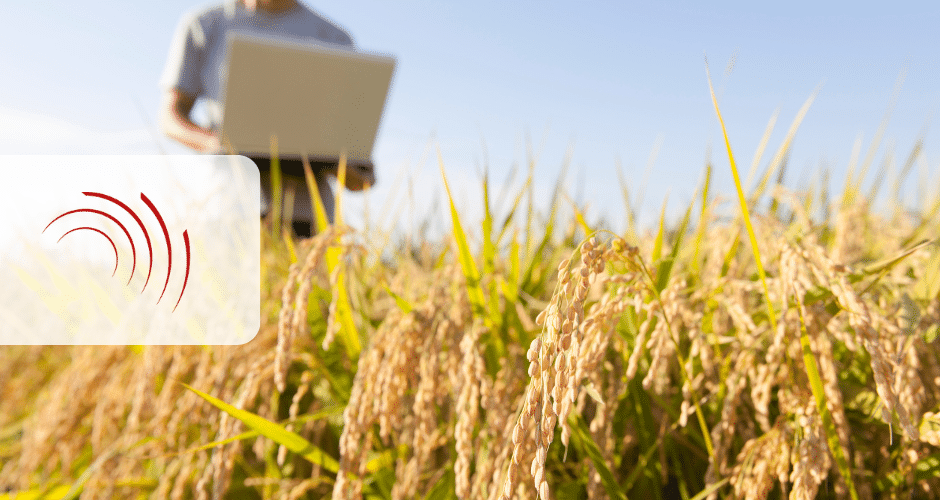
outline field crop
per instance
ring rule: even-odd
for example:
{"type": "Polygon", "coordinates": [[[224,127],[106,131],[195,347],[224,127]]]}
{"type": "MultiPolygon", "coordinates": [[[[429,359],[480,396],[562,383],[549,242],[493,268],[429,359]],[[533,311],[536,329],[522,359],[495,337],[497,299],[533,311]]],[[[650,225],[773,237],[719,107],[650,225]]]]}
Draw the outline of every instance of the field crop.
{"type": "MultiPolygon", "coordinates": [[[[0,352],[0,481],[0,498],[304,499],[329,498],[525,499],[676,498],[940,498],[940,269],[940,192],[927,193],[915,206],[879,184],[891,174],[898,186],[921,156],[919,143],[900,169],[882,168],[871,191],[862,192],[870,162],[850,166],[842,193],[833,195],[824,182],[798,193],[771,182],[786,168],[787,151],[805,108],[750,192],[743,191],[729,140],[726,148],[739,193],[730,221],[719,217],[720,200],[710,190],[712,165],[706,165],[703,185],[678,224],[617,234],[593,226],[576,206],[570,218],[536,213],[531,178],[497,221],[485,181],[483,222],[463,220],[451,201],[452,233],[443,242],[424,241],[394,250],[375,248],[341,219],[313,238],[297,242],[266,227],[263,237],[263,325],[257,338],[242,347],[4,347],[0,352]],[[881,192],[895,209],[877,210],[872,200],[881,192]]],[[[560,186],[552,204],[568,204],[560,186]]]]}

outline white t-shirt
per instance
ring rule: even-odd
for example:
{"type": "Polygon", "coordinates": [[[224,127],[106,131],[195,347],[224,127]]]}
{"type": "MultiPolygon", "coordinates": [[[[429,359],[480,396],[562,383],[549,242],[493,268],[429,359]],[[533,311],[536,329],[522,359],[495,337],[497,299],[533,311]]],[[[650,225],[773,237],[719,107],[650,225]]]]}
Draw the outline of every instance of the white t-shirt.
{"type": "MultiPolygon", "coordinates": [[[[202,8],[184,15],[175,33],[160,84],[164,91],[177,89],[204,103],[210,129],[218,131],[222,120],[222,95],[227,75],[227,35],[236,32],[265,37],[328,45],[354,50],[353,40],[346,31],[316,13],[298,1],[288,10],[274,14],[258,10],[251,12],[239,2],[228,0],[223,4],[202,8]]],[[[283,179],[285,191],[292,190],[297,194],[293,210],[294,220],[313,221],[313,211],[305,182],[301,179],[287,176],[283,179]]],[[[326,175],[316,175],[317,185],[331,221],[333,212],[332,192],[326,175]]],[[[262,175],[262,215],[269,210],[270,181],[267,175],[262,175]]]]}
{"type": "Polygon", "coordinates": [[[207,109],[210,128],[217,130],[221,123],[221,99],[226,79],[227,39],[228,33],[237,32],[252,35],[328,45],[344,48],[354,49],[353,41],[346,31],[317,14],[298,1],[288,10],[274,14],[258,10],[250,12],[242,4],[229,1],[224,4],[198,10],[184,15],[174,36],[165,69],[161,81],[161,86],[164,90],[177,89],[188,95],[204,99],[207,109]]]}

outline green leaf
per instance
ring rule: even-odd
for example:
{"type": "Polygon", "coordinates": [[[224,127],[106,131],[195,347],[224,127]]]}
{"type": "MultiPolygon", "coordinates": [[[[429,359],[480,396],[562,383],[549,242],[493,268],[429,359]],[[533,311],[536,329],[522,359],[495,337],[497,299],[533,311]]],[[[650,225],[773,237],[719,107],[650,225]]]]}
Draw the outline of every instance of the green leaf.
{"type": "Polygon", "coordinates": [[[393,297],[396,302],[398,306],[404,313],[408,314],[413,310],[413,306],[406,300],[391,290],[386,283],[381,284],[388,294],[393,297]]]}
{"type": "Polygon", "coordinates": [[[725,255],[722,266],[721,271],[721,277],[725,277],[730,270],[731,264],[736,254],[741,241],[739,231],[735,231],[735,236],[733,241],[725,255]]]}
{"type": "Polygon", "coordinates": [[[570,480],[569,481],[556,485],[553,491],[554,495],[557,500],[582,500],[586,498],[586,492],[584,487],[579,481],[570,480]]]}
{"type": "Polygon", "coordinates": [[[716,483],[712,484],[694,496],[689,500],[703,500],[711,494],[729,482],[730,478],[724,478],[716,483]]]}
{"type": "MultiPolygon", "coordinates": [[[[725,126],[719,108],[710,77],[706,59],[706,69],[711,96],[721,127],[729,158],[730,167],[732,172],[740,204],[741,211],[750,240],[759,276],[763,286],[767,309],[772,331],[776,331],[776,316],[772,305],[769,299],[769,292],[757,242],[756,235],[750,217],[747,201],[745,197],[725,126]]],[[[812,99],[803,107],[807,108],[812,99]]],[[[795,129],[791,129],[791,133],[795,133],[795,129]]]]}
{"type": "Polygon", "coordinates": [[[573,441],[576,446],[582,449],[592,462],[601,479],[608,498],[626,500],[628,500],[602,456],[599,448],[590,436],[590,433],[583,419],[576,413],[572,413],[568,421],[572,432],[573,441]]]}
{"type": "Polygon", "coordinates": [[[486,314],[485,297],[481,285],[480,274],[469,248],[468,242],[460,221],[458,212],[455,206],[452,194],[448,184],[440,151],[438,149],[438,159],[441,173],[450,204],[454,237],[458,250],[458,256],[466,281],[467,293],[476,315],[485,319],[488,323],[492,322],[486,314]]]}
{"type": "Polygon", "coordinates": [[[519,300],[521,266],[521,260],[520,256],[521,250],[518,240],[518,231],[513,232],[513,238],[510,244],[510,267],[508,277],[503,283],[503,292],[508,302],[515,303],[519,300]]]}
{"type": "Polygon", "coordinates": [[[585,237],[588,237],[596,231],[589,226],[582,212],[575,203],[575,202],[565,195],[565,199],[569,202],[571,206],[577,222],[581,227],[585,234],[585,237]]]}
{"type": "Polygon", "coordinates": [[[483,275],[491,275],[495,270],[496,250],[496,246],[493,241],[493,219],[490,204],[488,185],[488,179],[485,174],[483,182],[484,214],[484,218],[482,223],[483,241],[483,275]]]}
{"type": "Polygon", "coordinates": [[[455,489],[456,487],[455,475],[453,471],[447,471],[441,477],[425,498],[425,500],[445,500],[456,499],[455,489]]]}
{"type": "Polygon", "coordinates": [[[654,241],[654,245],[651,257],[651,261],[655,263],[660,261],[662,251],[665,227],[665,213],[668,200],[668,196],[667,196],[662,206],[658,231],[654,241]]]}
{"type": "Polygon", "coordinates": [[[531,171],[525,183],[519,191],[516,196],[509,212],[501,225],[500,233],[497,239],[497,244],[504,237],[505,233],[511,225],[511,223],[514,219],[515,214],[522,199],[532,181],[532,174],[531,171]]]}
{"type": "MultiPolygon", "coordinates": [[[[337,295],[337,314],[342,327],[339,332],[347,351],[349,358],[355,360],[361,351],[361,344],[353,318],[352,308],[350,303],[347,289],[345,283],[345,270],[342,268],[337,271],[336,283],[333,293],[337,295]]],[[[334,247],[327,250],[327,262],[333,261],[330,267],[332,273],[335,267],[339,265],[339,248],[334,247]]]]}
{"type": "MultiPolygon", "coordinates": [[[[940,454],[932,454],[922,458],[915,464],[914,471],[914,480],[915,484],[940,477],[940,454]]],[[[875,488],[880,492],[885,492],[892,488],[896,488],[901,487],[907,484],[907,479],[902,471],[894,470],[875,482],[875,488]]]]}
{"type": "Polygon", "coordinates": [[[933,243],[934,240],[924,240],[919,242],[913,246],[900,252],[896,255],[865,267],[860,272],[849,274],[850,281],[854,283],[859,281],[865,277],[888,272],[892,268],[904,259],[919,250],[933,243]]]}
{"type": "Polygon", "coordinates": [[[811,349],[810,342],[805,323],[803,307],[799,305],[797,309],[799,313],[801,332],[800,340],[805,368],[816,404],[826,435],[829,448],[845,482],[852,500],[858,500],[859,496],[855,488],[850,466],[847,459],[848,451],[843,449],[836,430],[831,413],[828,408],[822,380],[818,370],[815,356],[811,349]]]}
{"type": "Polygon", "coordinates": [[[302,161],[304,169],[306,183],[314,206],[316,226],[316,233],[323,232],[329,224],[324,204],[320,195],[318,186],[309,161],[306,155],[302,155],[302,161]]]}
{"type": "Polygon", "coordinates": [[[70,490],[70,486],[66,485],[58,485],[45,488],[41,488],[17,492],[5,493],[0,494],[0,500],[58,500],[63,499],[70,490]]]}
{"type": "Polygon", "coordinates": [[[935,454],[923,458],[915,465],[915,482],[921,482],[930,479],[935,479],[940,477],[940,454],[935,454]]]}
{"type": "MultiPolygon", "coordinates": [[[[353,313],[345,283],[346,277],[345,270],[342,266],[342,246],[337,236],[336,241],[327,249],[325,258],[329,273],[337,272],[336,284],[332,292],[336,295],[337,305],[337,314],[341,327],[339,331],[339,337],[343,340],[349,359],[357,359],[362,347],[353,317],[353,313]]],[[[342,187],[337,192],[335,207],[335,223],[337,227],[343,227],[342,208],[342,187]]],[[[338,186],[345,186],[346,156],[343,152],[340,157],[338,172],[338,186]]]]}
{"type": "MultiPolygon", "coordinates": [[[[497,248],[493,238],[493,218],[490,206],[490,202],[487,176],[484,176],[483,186],[484,204],[484,219],[482,223],[483,237],[483,276],[493,276],[495,273],[495,264],[497,256],[497,248]]],[[[495,328],[499,328],[503,324],[504,318],[500,312],[499,289],[497,285],[494,284],[489,287],[489,316],[491,325],[495,328]]]]}
{"type": "Polygon", "coordinates": [[[668,284],[673,266],[677,259],[681,244],[689,222],[693,206],[691,203],[686,211],[678,229],[676,238],[669,256],[660,263],[657,272],[657,291],[662,292],[668,284]]]}
{"type": "MultiPolygon", "coordinates": [[[[226,439],[216,441],[179,452],[175,452],[162,455],[164,457],[168,457],[186,454],[210,449],[237,441],[254,438],[261,435],[257,430],[251,430],[226,439]]],[[[288,423],[300,424],[319,419],[342,414],[343,407],[336,405],[311,414],[300,416],[292,421],[282,423],[285,425],[288,423]]]]}
{"type": "Polygon", "coordinates": [[[401,444],[396,448],[388,449],[374,455],[366,464],[366,470],[371,473],[373,473],[381,469],[386,468],[394,469],[396,459],[400,456],[407,454],[408,449],[407,445],[401,444]]]}
{"type": "Polygon", "coordinates": [[[198,395],[217,408],[229,414],[260,434],[283,446],[314,464],[319,465],[328,471],[336,473],[339,469],[339,464],[336,460],[321,449],[294,432],[289,431],[284,427],[251,412],[239,409],[223,401],[192,387],[187,384],[180,382],[186,388],[198,395]]]}
{"type": "Polygon", "coordinates": [[[694,254],[691,262],[692,270],[695,276],[700,276],[701,264],[699,260],[699,256],[701,252],[703,239],[707,223],[706,217],[708,212],[708,197],[711,180],[712,170],[712,164],[707,162],[704,183],[702,190],[702,204],[698,224],[696,230],[696,236],[694,246],[694,254]]]}
{"type": "Polygon", "coordinates": [[[275,239],[280,236],[281,221],[282,215],[282,179],[278,151],[278,143],[277,136],[272,134],[270,140],[270,148],[271,152],[270,159],[271,199],[271,208],[270,212],[272,219],[272,234],[275,239]]]}
{"type": "Polygon", "coordinates": [[[935,324],[926,331],[924,335],[924,341],[927,343],[933,343],[937,339],[940,334],[940,325],[935,324]]]}
{"type": "MultiPolygon", "coordinates": [[[[759,183],[753,190],[750,197],[750,204],[756,203],[759,197],[763,194],[767,187],[769,179],[773,176],[776,171],[785,161],[796,133],[800,125],[816,96],[820,92],[820,87],[817,87],[810,96],[798,112],[791,125],[783,142],[772,159],[759,183]]],[[[775,119],[773,119],[764,135],[769,134],[775,119]]],[[[713,100],[717,111],[717,101],[712,90],[713,100]]],[[[709,76],[709,84],[711,89],[711,82],[709,76]]],[[[724,126],[722,121],[722,128],[724,131],[724,126]]],[[[736,182],[738,176],[735,174],[736,182]]],[[[730,144],[728,147],[730,153],[730,144]]],[[[740,194],[743,196],[743,190],[740,194]]]]}

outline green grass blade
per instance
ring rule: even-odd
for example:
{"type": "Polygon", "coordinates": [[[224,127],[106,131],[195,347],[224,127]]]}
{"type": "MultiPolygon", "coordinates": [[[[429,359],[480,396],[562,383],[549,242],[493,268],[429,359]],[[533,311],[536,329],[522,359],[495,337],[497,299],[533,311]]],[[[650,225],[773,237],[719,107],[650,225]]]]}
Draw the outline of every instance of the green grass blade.
{"type": "Polygon", "coordinates": [[[864,277],[888,271],[903,260],[919,250],[928,246],[934,242],[934,240],[922,240],[911,247],[898,253],[894,256],[867,266],[862,269],[860,273],[853,273],[850,277],[850,281],[854,283],[860,280],[864,277]]]}
{"type": "Polygon", "coordinates": [[[779,115],[780,109],[778,108],[773,114],[770,119],[756,151],[747,179],[745,183],[749,192],[753,193],[753,191],[756,186],[752,186],[753,179],[760,162],[779,115]]]}
{"type": "Polygon", "coordinates": [[[357,359],[362,347],[355,324],[347,288],[345,282],[346,274],[341,262],[342,256],[341,246],[335,245],[327,249],[325,257],[330,274],[337,272],[335,288],[331,291],[335,295],[337,302],[337,308],[336,312],[340,323],[339,337],[342,339],[348,355],[350,359],[357,359]]]}
{"type": "Polygon", "coordinates": [[[845,178],[845,184],[842,191],[841,204],[842,207],[847,207],[854,202],[857,197],[858,193],[855,187],[856,183],[854,180],[856,170],[862,144],[861,136],[859,136],[854,143],[845,178]]]}
{"type": "Polygon", "coordinates": [[[706,170],[702,194],[702,203],[700,215],[696,230],[696,237],[694,245],[694,253],[691,262],[692,270],[694,276],[700,276],[701,267],[702,263],[698,260],[701,253],[702,243],[707,225],[708,203],[708,198],[712,172],[712,165],[709,161],[706,165],[706,170]]]}
{"type": "Polygon", "coordinates": [[[490,319],[486,313],[485,296],[482,289],[480,274],[469,248],[468,242],[460,221],[458,212],[455,206],[452,194],[448,184],[440,151],[438,149],[438,159],[442,177],[449,201],[452,220],[454,238],[458,249],[458,258],[465,276],[468,295],[475,314],[491,323],[490,319]]]}
{"type": "Polygon", "coordinates": [[[458,499],[455,493],[456,483],[456,479],[454,471],[445,471],[438,481],[425,497],[425,500],[445,500],[458,499]]]}
{"type": "MultiPolygon", "coordinates": [[[[799,127],[806,115],[815,98],[821,89],[821,85],[812,92],[810,96],[800,109],[791,125],[783,142],[773,158],[757,187],[752,191],[749,203],[754,205],[766,189],[768,182],[784,162],[789,153],[792,142],[799,127]]],[[[722,126],[723,133],[725,133],[725,141],[727,146],[728,142],[723,121],[718,110],[717,100],[712,90],[712,98],[722,126]]],[[[735,173],[736,184],[740,184],[737,173],[735,173]]],[[[709,85],[711,89],[711,81],[709,76],[709,85]]],[[[730,154],[730,145],[728,145],[729,151],[730,154]]]]}
{"type": "MultiPolygon", "coordinates": [[[[490,203],[488,179],[488,175],[484,175],[483,185],[484,207],[484,217],[482,225],[483,237],[483,272],[482,276],[494,276],[496,268],[497,249],[496,244],[493,240],[493,218],[490,203]]],[[[489,287],[489,312],[491,324],[495,326],[502,325],[504,317],[500,314],[499,289],[495,284],[489,287]]]]}
{"type": "Polygon", "coordinates": [[[703,500],[707,497],[730,481],[730,478],[725,478],[709,486],[693,497],[690,498],[690,500],[703,500]]]}
{"type": "MultiPolygon", "coordinates": [[[[759,275],[762,283],[772,331],[776,331],[776,321],[774,309],[770,301],[765,272],[761,260],[755,233],[751,221],[748,208],[748,204],[745,197],[726,130],[715,95],[706,60],[706,69],[709,87],[712,99],[722,130],[723,137],[727,148],[731,170],[733,175],[742,213],[751,244],[759,275]]],[[[802,115],[814,96],[811,97],[800,114],[798,121],[802,119],[802,115]]],[[[795,129],[791,128],[791,132],[795,133],[795,129]]]]}
{"type": "Polygon", "coordinates": [[[903,206],[900,194],[904,180],[909,176],[914,164],[923,151],[924,141],[924,133],[921,132],[903,166],[894,181],[892,192],[892,204],[900,210],[903,206]]]}
{"type": "Polygon", "coordinates": [[[668,202],[668,194],[662,206],[658,231],[654,241],[654,245],[651,256],[651,263],[658,263],[661,258],[665,229],[665,213],[668,202]]]}
{"type": "Polygon", "coordinates": [[[390,296],[392,296],[399,308],[406,314],[410,313],[413,309],[413,306],[409,302],[399,295],[394,292],[389,288],[387,284],[383,283],[382,286],[390,296]]]}
{"type": "Polygon", "coordinates": [[[483,240],[483,275],[491,275],[495,270],[496,250],[496,246],[493,241],[493,218],[490,203],[488,180],[488,175],[485,174],[483,181],[484,217],[482,224],[483,240]]]}
{"type": "Polygon", "coordinates": [[[683,237],[687,229],[694,203],[694,200],[688,207],[681,222],[671,250],[669,256],[660,263],[657,272],[657,291],[662,292],[668,284],[674,265],[677,260],[683,237]]]}
{"type": "Polygon", "coordinates": [[[374,473],[382,469],[394,469],[396,460],[407,453],[408,445],[401,444],[396,448],[391,448],[375,454],[366,464],[366,470],[370,473],[374,473]]]}
{"type": "Polygon", "coordinates": [[[329,471],[336,473],[339,469],[339,464],[336,460],[321,449],[308,441],[301,436],[288,430],[282,426],[248,411],[239,409],[227,403],[184,383],[180,383],[185,387],[199,396],[220,410],[224,411],[259,433],[309,461],[320,466],[329,471]]]}
{"type": "Polygon", "coordinates": [[[529,186],[532,182],[531,172],[525,183],[519,190],[514,200],[509,212],[501,224],[500,233],[496,240],[498,245],[501,242],[507,230],[511,227],[522,198],[527,192],[529,186]]]}
{"type": "Polygon", "coordinates": [[[510,246],[510,266],[508,274],[502,283],[503,294],[510,303],[515,303],[519,300],[519,296],[521,272],[521,262],[520,258],[521,248],[518,239],[518,231],[515,231],[510,246]]]}
{"type": "Polygon", "coordinates": [[[591,437],[583,418],[574,411],[568,421],[572,434],[573,445],[577,448],[581,448],[594,465],[595,469],[601,477],[601,481],[607,494],[607,498],[625,500],[627,500],[626,494],[622,491],[613,474],[602,456],[599,448],[591,437]]]}
{"type": "Polygon", "coordinates": [[[628,227],[627,228],[628,235],[632,240],[637,236],[636,223],[636,211],[632,205],[629,190],[619,158],[617,160],[617,170],[618,180],[621,190],[622,197],[625,207],[627,218],[628,227]]]}
{"type": "Polygon", "coordinates": [[[575,217],[576,221],[581,228],[585,234],[585,238],[589,236],[595,232],[595,231],[587,222],[582,211],[578,207],[574,201],[565,193],[564,197],[570,204],[575,217]]]}
{"type": "MultiPolygon", "coordinates": [[[[62,496],[56,498],[56,500],[75,500],[80,497],[86,484],[95,472],[115,456],[125,453],[139,446],[156,440],[156,438],[148,436],[138,441],[129,447],[120,450],[116,442],[103,452],[99,454],[95,459],[82,473],[62,496]]],[[[42,496],[43,499],[51,497],[42,496]]]]}
{"type": "Polygon", "coordinates": [[[736,230],[734,238],[729,248],[724,257],[720,275],[722,277],[727,276],[732,262],[736,254],[741,243],[741,239],[740,232],[736,230]]]}
{"type": "Polygon", "coordinates": [[[270,141],[270,148],[271,152],[270,161],[271,196],[270,197],[271,203],[270,212],[272,219],[272,234],[277,239],[281,233],[282,205],[282,179],[279,161],[278,146],[278,141],[277,136],[272,134],[270,141]]]}
{"type": "Polygon", "coordinates": [[[658,451],[661,444],[661,440],[659,440],[649,446],[644,454],[640,456],[637,464],[625,480],[623,490],[628,492],[640,478],[641,474],[649,473],[647,467],[651,465],[653,455],[658,451]]]}
{"type": "Polygon", "coordinates": [[[60,500],[66,497],[71,487],[67,485],[60,485],[23,491],[6,493],[0,494],[0,500],[60,500]]]}
{"type": "Polygon", "coordinates": [[[889,169],[893,169],[894,159],[893,152],[893,148],[889,147],[889,148],[884,159],[879,166],[878,170],[875,175],[875,179],[870,186],[865,198],[869,203],[873,203],[878,193],[881,189],[885,182],[884,181],[887,176],[889,169]]]}
{"type": "Polygon", "coordinates": [[[362,347],[353,317],[352,308],[349,300],[349,296],[345,281],[346,276],[345,269],[341,268],[338,273],[335,289],[333,293],[338,294],[337,311],[342,327],[338,333],[343,339],[350,359],[357,359],[362,347]]]}
{"type": "Polygon", "coordinates": [[[940,251],[935,251],[928,261],[922,273],[912,287],[912,295],[926,303],[928,303],[940,295],[940,251]]]}
{"type": "Polygon", "coordinates": [[[347,168],[347,156],[345,151],[342,151],[340,156],[337,169],[337,188],[335,197],[334,216],[335,222],[338,226],[343,224],[342,207],[343,209],[343,194],[345,191],[347,168]]]}
{"type": "MultiPolygon", "coordinates": [[[[337,315],[341,327],[338,335],[342,340],[350,359],[357,359],[362,348],[362,344],[357,330],[346,284],[346,273],[345,268],[342,264],[342,258],[343,246],[338,239],[327,249],[325,257],[330,275],[335,272],[337,273],[336,283],[332,292],[335,296],[337,301],[337,315]]],[[[336,227],[343,227],[342,206],[342,193],[345,185],[346,163],[346,156],[344,151],[340,157],[338,168],[338,192],[336,198],[334,217],[336,227]]]]}
{"type": "Polygon", "coordinates": [[[529,182],[526,190],[528,195],[526,205],[525,239],[524,248],[523,246],[525,252],[530,255],[533,249],[534,235],[533,225],[534,215],[534,200],[535,196],[534,191],[534,183],[530,180],[534,178],[534,169],[535,165],[534,161],[530,160],[529,167],[529,182]]]}
{"type": "MultiPolygon", "coordinates": [[[[176,452],[160,455],[163,458],[182,455],[207,450],[237,441],[254,438],[262,435],[254,429],[226,439],[214,441],[210,443],[191,448],[180,452],[176,452]]],[[[343,408],[337,405],[311,414],[301,416],[295,419],[291,422],[283,422],[283,424],[291,423],[296,424],[300,424],[332,416],[342,415],[343,408]]]]}
{"type": "MultiPolygon", "coordinates": [[[[821,418],[826,435],[829,448],[834,458],[842,476],[848,488],[852,500],[858,500],[859,496],[855,488],[846,454],[842,447],[830,412],[826,404],[826,398],[821,377],[819,373],[815,357],[810,346],[810,340],[806,328],[802,304],[797,306],[799,314],[801,329],[800,341],[804,363],[816,404],[817,410],[821,418]]],[[[796,296],[797,301],[801,299],[796,296]]]]}
{"type": "MultiPolygon", "coordinates": [[[[935,480],[940,477],[940,454],[932,454],[922,458],[915,464],[913,474],[914,484],[919,484],[931,480],[935,480]]],[[[874,483],[876,491],[880,492],[884,492],[888,491],[892,488],[902,487],[907,485],[907,478],[905,472],[898,470],[893,470],[884,477],[874,483]]]]}
{"type": "Polygon", "coordinates": [[[329,226],[329,222],[323,201],[320,195],[318,186],[309,161],[306,155],[302,155],[302,160],[306,182],[314,207],[316,227],[316,233],[323,232],[329,226]]]}
{"type": "Polygon", "coordinates": [[[547,278],[543,272],[537,281],[535,278],[536,268],[540,265],[545,266],[548,258],[544,255],[551,240],[553,229],[553,225],[549,223],[546,227],[545,232],[538,246],[532,254],[530,260],[523,277],[521,288],[525,290],[530,290],[536,292],[533,288],[545,282],[547,278]]]}
{"type": "Polygon", "coordinates": [[[922,236],[925,231],[929,231],[935,227],[938,215],[940,215],[940,195],[934,201],[931,207],[922,212],[921,221],[912,233],[904,240],[902,244],[909,244],[922,236]]]}

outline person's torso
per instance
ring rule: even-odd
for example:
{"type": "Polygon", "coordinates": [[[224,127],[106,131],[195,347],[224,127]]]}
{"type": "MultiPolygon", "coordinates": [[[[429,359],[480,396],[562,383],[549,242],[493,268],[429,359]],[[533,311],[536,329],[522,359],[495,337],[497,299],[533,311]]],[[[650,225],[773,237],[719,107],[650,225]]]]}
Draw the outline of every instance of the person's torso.
{"type": "Polygon", "coordinates": [[[285,40],[324,44],[351,49],[353,48],[351,37],[347,33],[299,3],[292,8],[284,12],[274,14],[261,11],[250,12],[240,4],[221,6],[206,11],[197,20],[204,36],[205,44],[204,59],[202,60],[200,76],[203,93],[200,97],[206,100],[210,128],[217,129],[221,126],[222,112],[222,98],[227,77],[227,39],[230,33],[239,33],[285,40]]]}

